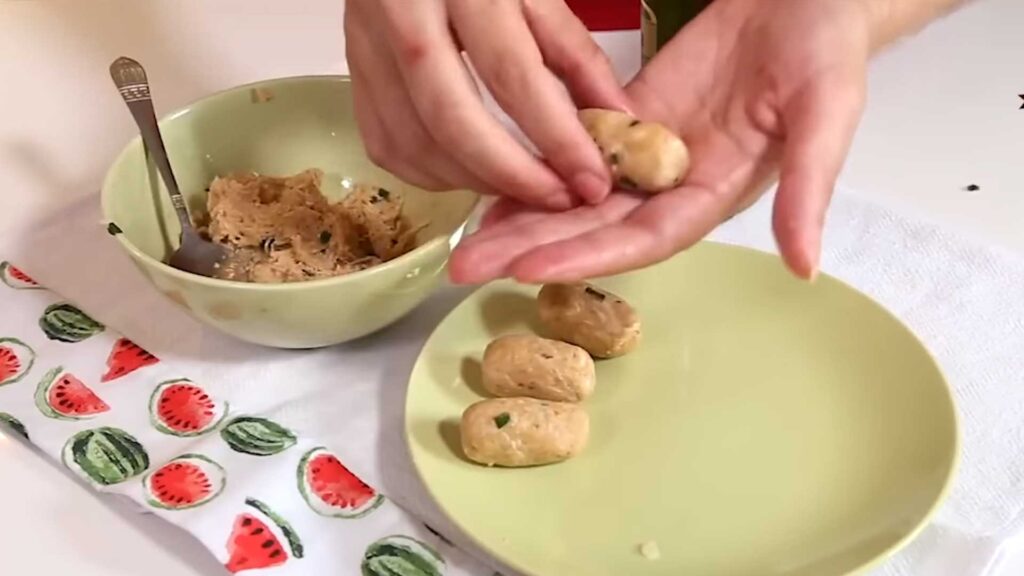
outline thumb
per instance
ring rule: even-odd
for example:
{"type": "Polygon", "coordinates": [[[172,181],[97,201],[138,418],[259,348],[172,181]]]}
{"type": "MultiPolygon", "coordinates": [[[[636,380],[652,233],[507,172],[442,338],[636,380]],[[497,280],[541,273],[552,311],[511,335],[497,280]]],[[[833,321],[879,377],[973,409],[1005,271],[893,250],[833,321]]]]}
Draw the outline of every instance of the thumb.
{"type": "Polygon", "coordinates": [[[812,280],[818,273],[823,226],[835,184],[849,150],[864,105],[866,72],[862,69],[828,71],[818,75],[786,103],[782,113],[785,140],[783,149],[779,185],[776,193],[773,215],[773,229],[780,252],[787,266],[797,275],[812,280]]]}

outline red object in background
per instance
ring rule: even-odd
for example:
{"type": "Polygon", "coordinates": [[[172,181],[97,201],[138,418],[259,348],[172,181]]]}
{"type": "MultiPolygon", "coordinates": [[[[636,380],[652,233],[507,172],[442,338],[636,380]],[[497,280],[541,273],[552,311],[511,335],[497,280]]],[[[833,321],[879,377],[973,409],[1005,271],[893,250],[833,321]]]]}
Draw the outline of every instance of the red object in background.
{"type": "Polygon", "coordinates": [[[635,30],[640,28],[641,20],[641,0],[566,0],[567,4],[591,31],[635,30]]]}

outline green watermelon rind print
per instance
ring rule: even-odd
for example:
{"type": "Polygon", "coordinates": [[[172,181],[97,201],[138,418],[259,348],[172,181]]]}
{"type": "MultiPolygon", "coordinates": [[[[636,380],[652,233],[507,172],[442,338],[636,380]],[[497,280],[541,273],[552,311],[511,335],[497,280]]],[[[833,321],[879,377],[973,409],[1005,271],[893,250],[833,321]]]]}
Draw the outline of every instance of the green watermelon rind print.
{"type": "Polygon", "coordinates": [[[105,326],[88,315],[77,307],[67,302],[58,302],[47,307],[38,322],[41,329],[47,337],[51,340],[67,343],[76,343],[81,342],[105,330],[105,326]]]}
{"type": "Polygon", "coordinates": [[[47,372],[38,383],[34,397],[36,406],[43,415],[49,418],[60,420],[71,421],[85,420],[94,418],[97,414],[88,414],[79,416],[58,413],[49,403],[49,393],[50,389],[61,375],[65,373],[63,367],[59,366],[47,372]]]}
{"type": "Polygon", "coordinates": [[[402,535],[392,535],[376,541],[367,547],[361,565],[362,576],[443,576],[446,563],[440,554],[421,541],[402,535]]]}
{"type": "Polygon", "coordinates": [[[272,521],[281,531],[288,542],[293,558],[300,559],[304,557],[304,547],[298,534],[286,520],[277,514],[261,501],[250,497],[245,500],[245,504],[257,510],[272,521]]]}
{"type": "Polygon", "coordinates": [[[158,468],[147,473],[142,480],[143,489],[146,495],[147,503],[156,508],[171,511],[178,511],[192,509],[205,505],[219,496],[223,491],[226,485],[226,472],[220,464],[212,459],[201,454],[191,453],[185,453],[174,458],[158,468]],[[153,476],[168,465],[180,461],[197,461],[197,460],[217,471],[219,481],[211,494],[201,501],[192,504],[181,506],[168,506],[152,494],[151,481],[153,476]]]}
{"type": "Polygon", "coordinates": [[[26,354],[28,358],[27,362],[18,375],[9,378],[0,382],[0,386],[4,386],[16,383],[24,379],[30,371],[34,364],[36,359],[34,350],[29,346],[17,338],[4,337],[6,338],[0,338],[0,347],[7,345],[8,348],[14,349],[21,353],[26,354]]]}
{"type": "Polygon", "coordinates": [[[30,440],[27,430],[24,425],[19,419],[8,413],[0,412],[0,424],[6,425],[10,430],[26,440],[30,440]]]}
{"type": "Polygon", "coordinates": [[[186,378],[179,378],[162,382],[158,384],[151,394],[148,402],[150,423],[153,427],[162,433],[179,437],[195,437],[211,433],[215,430],[224,422],[228,415],[230,406],[227,401],[219,401],[210,396],[215,405],[223,412],[209,424],[203,428],[187,432],[178,431],[169,427],[159,418],[157,401],[163,391],[174,385],[188,385],[203,389],[198,384],[186,378]]]}
{"type": "Polygon", "coordinates": [[[69,438],[61,452],[61,460],[63,465],[85,479],[101,486],[110,486],[123,483],[144,473],[149,467],[149,456],[142,444],[130,434],[118,428],[110,427],[99,427],[80,431],[69,438]]]}
{"type": "Polygon", "coordinates": [[[321,452],[331,454],[325,447],[320,446],[308,450],[300,460],[296,473],[297,477],[298,488],[304,500],[313,511],[322,516],[346,519],[358,519],[366,516],[381,506],[385,500],[384,496],[374,489],[375,494],[372,500],[354,512],[347,512],[343,510],[325,511],[315,504],[316,495],[311,493],[307,485],[307,468],[310,460],[321,452]]]}
{"type": "Polygon", "coordinates": [[[290,448],[296,444],[297,438],[295,434],[286,428],[265,418],[250,416],[238,416],[226,423],[220,431],[221,436],[231,449],[237,452],[261,457],[272,456],[280,453],[290,448]]]}
{"type": "Polygon", "coordinates": [[[35,282],[33,279],[31,283],[25,282],[16,278],[11,278],[11,269],[18,270],[14,265],[7,261],[0,261],[0,282],[13,289],[18,290],[25,290],[42,289],[42,286],[35,282]]]}
{"type": "Polygon", "coordinates": [[[48,395],[50,388],[57,378],[63,371],[63,367],[56,367],[47,372],[42,378],[37,385],[34,396],[35,404],[39,411],[45,416],[49,418],[61,420],[76,420],[76,418],[60,414],[53,410],[48,401],[48,395]]]}

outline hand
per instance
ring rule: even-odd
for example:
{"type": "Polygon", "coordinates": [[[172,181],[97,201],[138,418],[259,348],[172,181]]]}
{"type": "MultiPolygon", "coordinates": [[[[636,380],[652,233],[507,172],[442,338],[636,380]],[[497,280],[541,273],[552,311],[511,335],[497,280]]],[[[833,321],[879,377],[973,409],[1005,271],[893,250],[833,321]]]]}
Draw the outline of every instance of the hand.
{"type": "Polygon", "coordinates": [[[487,194],[503,194],[530,205],[564,210],[579,203],[578,199],[599,203],[611,190],[610,178],[594,145],[575,115],[578,107],[592,106],[626,110],[629,103],[605,56],[573,13],[561,0],[348,0],[345,13],[345,33],[358,124],[372,161],[414,185],[433,190],[468,188],[487,194]],[[461,48],[496,101],[547,160],[536,158],[486,110],[470,72],[461,56],[461,48]]]}
{"type": "Polygon", "coordinates": [[[559,213],[543,212],[506,199],[497,203],[485,217],[482,230],[463,242],[452,256],[452,279],[470,284],[510,276],[524,282],[572,281],[628,271],[661,261],[694,244],[725,219],[754,202],[778,173],[780,181],[774,204],[773,229],[784,260],[797,275],[810,279],[817,271],[821,233],[830,198],[861,113],[865,92],[866,67],[871,49],[870,18],[864,4],[855,0],[789,0],[783,10],[777,3],[758,0],[718,0],[674,38],[626,88],[638,117],[659,121],[677,131],[690,146],[692,169],[680,188],[654,196],[615,193],[603,203],[559,213]]]}

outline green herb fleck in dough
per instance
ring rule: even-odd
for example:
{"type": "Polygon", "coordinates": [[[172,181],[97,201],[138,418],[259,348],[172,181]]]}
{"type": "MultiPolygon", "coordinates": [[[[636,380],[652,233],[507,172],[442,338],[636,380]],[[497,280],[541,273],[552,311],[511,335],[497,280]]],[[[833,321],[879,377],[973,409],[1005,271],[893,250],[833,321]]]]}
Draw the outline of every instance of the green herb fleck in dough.
{"type": "Polygon", "coordinates": [[[630,190],[635,190],[639,188],[635,181],[625,176],[620,176],[618,180],[619,180],[619,184],[623,189],[630,190]]]}
{"type": "Polygon", "coordinates": [[[503,412],[495,417],[494,421],[498,429],[502,429],[504,427],[509,423],[511,418],[509,413],[503,412]]]}
{"type": "Polygon", "coordinates": [[[332,237],[332,232],[325,230],[319,234],[319,240],[321,244],[328,244],[332,237]]]}

